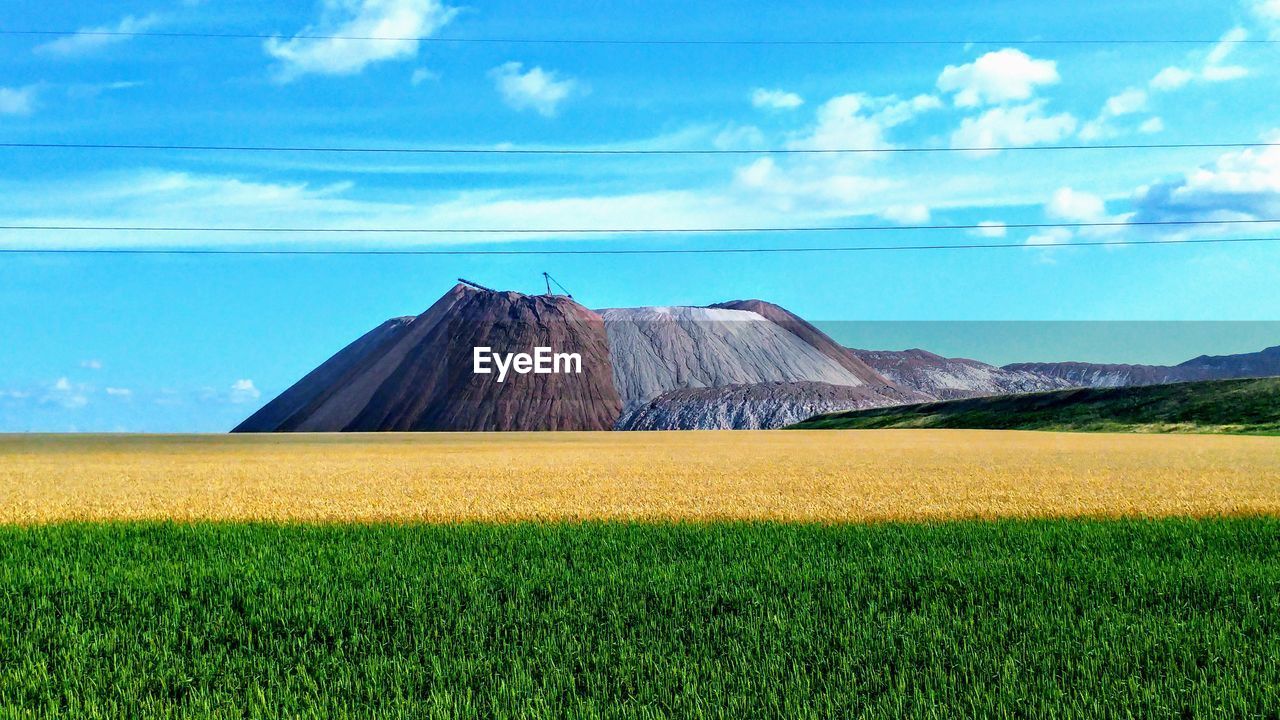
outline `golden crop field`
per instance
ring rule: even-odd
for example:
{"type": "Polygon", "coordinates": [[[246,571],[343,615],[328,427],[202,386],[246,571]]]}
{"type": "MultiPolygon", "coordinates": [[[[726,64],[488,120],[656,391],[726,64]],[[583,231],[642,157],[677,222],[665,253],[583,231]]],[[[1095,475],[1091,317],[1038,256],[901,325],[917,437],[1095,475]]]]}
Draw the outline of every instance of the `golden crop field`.
{"type": "Polygon", "coordinates": [[[136,519],[307,521],[487,521],[617,519],[855,521],[1064,516],[1202,516],[1280,514],[1280,437],[1124,435],[938,430],[879,431],[219,436],[0,436],[0,524],[24,524],[79,520],[136,519]]]}

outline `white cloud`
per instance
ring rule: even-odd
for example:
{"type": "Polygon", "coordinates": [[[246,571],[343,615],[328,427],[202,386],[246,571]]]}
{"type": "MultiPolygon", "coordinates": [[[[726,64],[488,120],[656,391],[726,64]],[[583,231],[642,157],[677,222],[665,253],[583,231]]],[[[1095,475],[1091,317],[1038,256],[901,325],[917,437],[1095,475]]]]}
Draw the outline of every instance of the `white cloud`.
{"type": "MultiPolygon", "coordinates": [[[[817,161],[800,161],[783,168],[771,158],[765,157],[738,169],[735,175],[735,187],[744,196],[735,199],[741,213],[752,211],[765,217],[773,217],[766,222],[778,223],[799,215],[814,217],[880,214],[884,212],[884,194],[900,186],[897,181],[860,173],[829,162],[817,161]]],[[[731,222],[742,222],[737,217],[731,222]]]]}
{"type": "Polygon", "coordinates": [[[1202,71],[1201,78],[1207,82],[1222,82],[1245,78],[1249,73],[1248,69],[1242,66],[1207,66],[1202,71]]]}
{"type": "Polygon", "coordinates": [[[1021,147],[1057,141],[1073,133],[1078,125],[1076,118],[1067,112],[1051,116],[1044,113],[1045,100],[1039,100],[1025,105],[992,108],[980,116],[965,118],[951,137],[952,147],[986,148],[995,147],[1021,147]]]}
{"type": "Polygon", "coordinates": [[[850,94],[832,98],[817,109],[817,124],[810,134],[797,139],[790,144],[792,148],[825,150],[859,148],[884,148],[890,146],[885,136],[887,125],[878,118],[870,106],[874,100],[865,94],[850,94]]]}
{"type": "Polygon", "coordinates": [[[411,85],[417,86],[425,82],[436,80],[440,78],[440,74],[427,68],[424,67],[415,69],[411,76],[410,81],[411,85]]]}
{"type": "Polygon", "coordinates": [[[532,109],[545,117],[552,117],[556,115],[560,103],[572,95],[579,87],[574,79],[559,79],[555,71],[547,71],[540,67],[533,67],[526,71],[521,62],[508,62],[490,71],[490,75],[503,99],[512,108],[518,110],[532,109]]]}
{"type": "Polygon", "coordinates": [[[1249,75],[1249,70],[1243,66],[1225,64],[1239,42],[1248,39],[1248,32],[1243,28],[1237,27],[1227,32],[1209,52],[1198,68],[1190,67],[1169,66],[1160,71],[1150,82],[1150,86],[1153,90],[1168,92],[1180,89],[1195,81],[1210,83],[1224,82],[1239,79],[1249,75]]]}
{"type": "MultiPolygon", "coordinates": [[[[291,225],[335,229],[363,227],[561,228],[570,217],[577,228],[666,225],[670,227],[720,226],[739,221],[760,224],[779,221],[770,208],[744,202],[737,188],[704,185],[688,190],[635,191],[611,194],[580,191],[530,192],[524,187],[462,191],[426,191],[392,199],[379,193],[363,198],[349,182],[316,187],[304,183],[285,185],[187,173],[146,171],[101,173],[86,179],[62,180],[55,191],[49,187],[31,187],[13,191],[0,216],[16,224],[76,224],[93,219],[103,224],[224,225],[291,225]]],[[[122,243],[120,234],[87,232],[52,240],[37,233],[16,232],[0,238],[0,245],[97,247],[122,243]]],[[[398,233],[360,235],[369,245],[394,245],[406,243],[463,244],[513,238],[509,233],[424,238],[398,233]]],[[[137,235],[126,240],[136,246],[181,242],[202,246],[211,240],[207,237],[180,238],[137,235]]],[[[216,238],[218,244],[254,243],[275,240],[249,234],[216,238]]],[[[540,240],[551,235],[521,234],[520,240],[540,240]]]]}
{"type": "Polygon", "coordinates": [[[779,223],[800,214],[810,218],[827,217],[846,217],[850,215],[884,215],[886,206],[901,206],[887,212],[895,215],[905,213],[911,202],[887,202],[886,193],[900,186],[900,182],[859,172],[855,167],[848,167],[839,159],[798,159],[782,167],[771,158],[762,158],[736,170],[735,181],[737,200],[742,207],[773,217],[766,222],[779,223]]]}
{"type": "Polygon", "coordinates": [[[228,209],[267,211],[271,213],[308,205],[314,200],[333,198],[351,186],[347,183],[316,187],[306,183],[284,184],[254,182],[228,177],[197,175],[184,172],[146,172],[130,176],[130,185],[112,186],[109,182],[105,185],[87,189],[82,195],[82,202],[122,205],[150,205],[163,204],[166,209],[186,211],[193,210],[206,203],[212,204],[212,211],[207,217],[212,218],[228,209]]]}
{"type": "Polygon", "coordinates": [[[1280,40],[1280,0],[1252,0],[1246,3],[1254,16],[1262,25],[1270,28],[1272,39],[1280,40]]]}
{"type": "Polygon", "coordinates": [[[324,0],[322,16],[318,22],[304,28],[292,39],[271,38],[264,43],[264,51],[280,63],[276,77],[285,83],[307,74],[340,75],[358,74],[372,63],[412,58],[418,54],[419,38],[431,36],[455,16],[456,10],[446,6],[439,0],[324,0]],[[342,38],[367,38],[392,38],[375,41],[342,38]]]}
{"type": "Polygon", "coordinates": [[[972,231],[974,235],[985,238],[1003,238],[1007,236],[1007,227],[1004,222],[996,221],[985,221],[978,223],[979,227],[972,231]]]}
{"type": "MultiPolygon", "coordinates": [[[[773,158],[761,158],[736,170],[734,184],[740,201],[753,209],[787,214],[804,213],[824,217],[836,217],[854,214],[873,215],[909,222],[911,216],[927,216],[929,209],[916,198],[889,200],[885,194],[901,186],[901,181],[875,176],[865,171],[866,165],[884,160],[878,155],[834,155],[789,156],[783,165],[773,158]]],[[[814,124],[804,131],[792,134],[786,144],[789,149],[820,150],[885,149],[894,147],[887,136],[890,130],[942,106],[941,100],[931,95],[920,95],[906,100],[893,96],[874,97],[861,92],[833,97],[816,108],[814,124]]]]}
{"type": "Polygon", "coordinates": [[[834,150],[839,149],[879,149],[892,147],[886,136],[889,129],[908,122],[920,114],[941,107],[941,101],[930,95],[921,95],[908,100],[901,100],[895,96],[873,97],[860,92],[835,97],[820,106],[816,113],[817,123],[810,131],[792,139],[787,146],[794,149],[834,150]]]}
{"type": "Polygon", "coordinates": [[[80,361],[80,367],[82,368],[94,370],[101,370],[103,367],[103,363],[97,359],[88,359],[80,361]]]}
{"type": "MultiPolygon", "coordinates": [[[[1076,228],[1049,228],[1031,235],[1025,244],[1047,246],[1068,244],[1078,236],[1093,242],[1122,233],[1125,229],[1121,224],[1126,222],[1128,216],[1109,215],[1103,197],[1068,187],[1063,187],[1055,191],[1045,207],[1045,214],[1050,219],[1070,223],[1112,223],[1116,225],[1076,228]]],[[[1052,262],[1052,257],[1042,256],[1041,261],[1052,262]]]]}
{"type": "Polygon", "coordinates": [[[1236,27],[1224,34],[1221,39],[1210,51],[1206,58],[1205,67],[1220,66],[1234,50],[1237,43],[1248,39],[1248,33],[1243,27],[1236,27]]]}
{"type": "Polygon", "coordinates": [[[133,391],[128,388],[106,387],[105,390],[106,394],[113,397],[130,398],[133,396],[133,391]]]}
{"type": "Polygon", "coordinates": [[[972,63],[959,66],[947,66],[938,78],[937,85],[942,92],[953,93],[956,107],[978,107],[984,105],[996,105],[979,115],[965,118],[951,136],[952,147],[1021,147],[1057,141],[1075,132],[1080,122],[1068,112],[1048,116],[1045,111],[1046,99],[1032,99],[1038,87],[1058,83],[1060,79],[1055,61],[1035,59],[1016,49],[1007,48],[985,54],[972,63]]]}
{"type": "Polygon", "coordinates": [[[738,125],[731,125],[716,135],[712,142],[715,148],[723,150],[738,149],[757,149],[765,145],[765,136],[759,128],[749,125],[742,126],[738,125]]]}
{"type": "Polygon", "coordinates": [[[751,101],[754,107],[778,110],[796,109],[805,103],[803,98],[795,93],[774,89],[756,88],[751,95],[751,101]]]}
{"type": "Polygon", "coordinates": [[[1161,117],[1151,117],[1139,126],[1139,132],[1146,134],[1154,134],[1162,132],[1165,126],[1161,117]]]}
{"type": "Polygon", "coordinates": [[[36,86],[29,86],[24,88],[10,88],[0,87],[0,115],[27,115],[34,111],[35,106],[36,86]]]}
{"type": "Polygon", "coordinates": [[[901,225],[919,225],[928,222],[931,216],[930,209],[925,205],[919,204],[911,205],[895,205],[889,207],[881,213],[881,217],[890,222],[901,225]]]}
{"type": "Polygon", "coordinates": [[[36,53],[64,56],[84,55],[129,40],[129,33],[146,32],[160,23],[159,16],[152,14],[143,17],[127,16],[115,24],[83,28],[73,34],[58,38],[35,48],[36,53]]]}
{"type": "Polygon", "coordinates": [[[881,105],[878,114],[879,119],[890,128],[905,123],[926,112],[942,108],[944,103],[935,95],[921,94],[906,100],[898,100],[895,95],[880,99],[881,105]]]}
{"type": "Polygon", "coordinates": [[[1280,147],[1251,148],[1225,154],[1212,163],[1177,177],[1140,188],[1135,195],[1134,203],[1138,208],[1138,215],[1145,220],[1167,220],[1190,219],[1199,220],[1265,218],[1280,217],[1280,147]]]}
{"type": "Polygon", "coordinates": [[[1118,132],[1103,119],[1099,118],[1088,122],[1083,125],[1080,130],[1079,135],[1082,140],[1089,141],[1093,141],[1115,136],[1118,132]]]}
{"type": "Polygon", "coordinates": [[[55,404],[67,409],[77,409],[86,406],[89,402],[86,386],[72,383],[67,377],[61,377],[52,385],[44,396],[43,402],[55,404]]]}
{"type": "MultiPolygon", "coordinates": [[[[290,223],[301,225],[353,226],[357,224],[411,222],[404,217],[414,211],[411,205],[392,202],[351,200],[343,196],[353,187],[348,183],[317,186],[302,183],[284,185],[219,176],[147,170],[102,172],[86,177],[64,179],[61,184],[65,199],[52,199],[49,189],[22,194],[26,206],[20,211],[12,204],[0,215],[31,224],[68,224],[94,217],[112,222],[215,225],[290,223]]],[[[86,232],[54,241],[39,234],[20,231],[0,239],[0,245],[75,245],[84,247],[112,244],[111,233],[86,232]]],[[[161,239],[138,237],[135,243],[145,245],[161,239]]],[[[221,242],[240,242],[238,238],[221,238],[221,242]]],[[[191,244],[207,243],[193,238],[191,244]]]]}
{"type": "Polygon", "coordinates": [[[938,78],[937,86],[943,93],[955,93],[954,101],[957,107],[974,107],[982,105],[1027,100],[1033,95],[1037,86],[1054,84],[1060,80],[1055,61],[1035,59],[1016,49],[1008,48],[985,54],[972,63],[959,66],[947,65],[938,78]]]}
{"type": "Polygon", "coordinates": [[[1106,217],[1106,208],[1104,200],[1099,196],[1086,192],[1075,190],[1069,187],[1064,187],[1056,191],[1046,207],[1046,212],[1051,218],[1071,222],[1093,222],[1101,220],[1106,217]]]}
{"type": "Polygon", "coordinates": [[[1035,253],[1037,262],[1051,265],[1057,263],[1057,253],[1062,251],[1054,252],[1051,247],[1070,245],[1075,236],[1071,230],[1062,228],[1051,228],[1032,235],[1023,243],[1029,248],[1042,248],[1035,253]]]}
{"type": "Polygon", "coordinates": [[[1138,88],[1130,88],[1109,98],[1096,118],[1083,126],[1080,132],[1080,137],[1086,141],[1090,141],[1118,135],[1120,131],[1113,127],[1112,120],[1144,111],[1147,107],[1149,96],[1145,90],[1138,88]]]}
{"type": "Polygon", "coordinates": [[[1147,104],[1148,96],[1144,90],[1137,88],[1130,88],[1108,99],[1104,106],[1103,112],[1110,117],[1118,117],[1143,111],[1147,104]]]}
{"type": "Polygon", "coordinates": [[[1070,230],[1062,228],[1052,228],[1033,235],[1027,239],[1026,244],[1030,246],[1046,246],[1063,245],[1069,243],[1073,238],[1073,234],[1070,230]]]}
{"type": "Polygon", "coordinates": [[[256,401],[260,398],[261,393],[255,386],[252,380],[248,379],[241,379],[234,382],[231,386],[229,398],[230,402],[237,404],[242,404],[256,401]]]}
{"type": "MultiPolygon", "coordinates": [[[[539,228],[564,227],[567,218],[572,218],[573,226],[582,228],[623,226],[669,228],[722,226],[737,223],[755,225],[776,222],[776,217],[768,208],[743,203],[740,198],[715,188],[703,188],[698,190],[633,192],[624,194],[571,194],[549,197],[523,197],[510,193],[471,192],[459,194],[451,200],[434,204],[415,222],[450,227],[486,227],[539,228]]],[[[539,239],[537,234],[521,235],[524,239],[539,239]]]]}
{"type": "Polygon", "coordinates": [[[771,157],[763,157],[740,169],[736,173],[736,178],[738,182],[747,187],[754,188],[764,188],[774,182],[779,171],[777,164],[771,157]]]}
{"type": "Polygon", "coordinates": [[[1260,19],[1267,21],[1273,21],[1280,22],[1280,0],[1254,0],[1250,3],[1252,12],[1260,19]]]}
{"type": "Polygon", "coordinates": [[[138,81],[116,81],[103,83],[80,83],[67,86],[66,96],[77,99],[88,99],[97,97],[105,93],[141,87],[145,83],[138,81]]]}
{"type": "Polygon", "coordinates": [[[1195,73],[1175,66],[1171,66],[1163,69],[1151,80],[1150,85],[1153,89],[1163,91],[1170,91],[1179,89],[1186,85],[1195,78],[1195,73]]]}
{"type": "Polygon", "coordinates": [[[1049,218],[1069,223],[1095,223],[1099,225],[1071,230],[1064,228],[1056,229],[1067,231],[1066,236],[1078,235],[1093,240],[1119,235],[1132,228],[1125,227],[1134,214],[1130,213],[1112,215],[1108,213],[1105,200],[1100,196],[1068,187],[1064,187],[1057,190],[1046,205],[1045,212],[1049,218]]]}

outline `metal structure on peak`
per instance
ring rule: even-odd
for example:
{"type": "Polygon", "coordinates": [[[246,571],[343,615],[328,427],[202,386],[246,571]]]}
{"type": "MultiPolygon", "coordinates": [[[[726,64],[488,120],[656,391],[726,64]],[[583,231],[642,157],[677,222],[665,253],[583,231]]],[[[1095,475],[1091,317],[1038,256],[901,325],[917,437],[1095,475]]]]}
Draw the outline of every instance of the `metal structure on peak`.
{"type": "Polygon", "coordinates": [[[569,299],[573,299],[573,295],[565,287],[546,272],[542,273],[546,286],[546,295],[549,296],[555,295],[551,288],[552,282],[563,291],[563,295],[569,299]]]}
{"type": "Polygon", "coordinates": [[[475,289],[487,292],[498,292],[498,291],[483,285],[468,280],[464,278],[458,278],[458,282],[462,283],[462,284],[475,289]]]}

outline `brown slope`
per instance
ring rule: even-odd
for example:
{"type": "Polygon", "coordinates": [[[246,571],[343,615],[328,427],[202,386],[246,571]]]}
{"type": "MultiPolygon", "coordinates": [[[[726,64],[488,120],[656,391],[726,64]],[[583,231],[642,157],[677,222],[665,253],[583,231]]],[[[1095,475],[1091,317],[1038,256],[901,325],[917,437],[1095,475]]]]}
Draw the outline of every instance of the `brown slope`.
{"type": "Polygon", "coordinates": [[[789,331],[835,361],[870,385],[883,385],[894,386],[893,382],[874,369],[848,349],[837,343],[820,330],[804,319],[777,305],[756,299],[732,301],[716,304],[709,307],[750,311],[758,314],[789,331]]]}
{"type": "Polygon", "coordinates": [[[468,287],[457,285],[446,293],[425,312],[415,318],[411,328],[395,343],[386,347],[384,352],[370,356],[338,383],[334,383],[326,393],[278,429],[282,431],[323,432],[346,429],[354,422],[355,418],[367,408],[374,395],[399,367],[417,345],[470,298],[468,287]]]}
{"type": "Polygon", "coordinates": [[[289,422],[291,417],[322,400],[354,374],[369,358],[378,356],[402,337],[416,318],[402,317],[386,321],[347,346],[237,426],[232,432],[272,432],[289,422]]]}
{"type": "Polygon", "coordinates": [[[464,288],[470,296],[414,346],[390,378],[378,390],[367,407],[346,429],[351,430],[610,430],[621,412],[621,403],[613,384],[608,344],[602,317],[567,298],[555,296],[528,296],[512,292],[490,292],[464,288]],[[500,384],[496,375],[474,375],[471,351],[478,346],[491,347],[496,353],[529,352],[539,346],[582,355],[582,374],[510,375],[500,384]]]}
{"type": "Polygon", "coordinates": [[[360,358],[340,379],[276,427],[274,431],[413,431],[610,430],[622,411],[612,380],[607,341],[601,317],[565,297],[528,296],[510,292],[490,292],[459,285],[412,322],[396,341],[360,358]],[[528,375],[509,374],[504,383],[497,383],[497,375],[474,375],[471,356],[475,346],[487,346],[500,353],[533,351],[538,345],[582,356],[582,374],[528,375]]]}

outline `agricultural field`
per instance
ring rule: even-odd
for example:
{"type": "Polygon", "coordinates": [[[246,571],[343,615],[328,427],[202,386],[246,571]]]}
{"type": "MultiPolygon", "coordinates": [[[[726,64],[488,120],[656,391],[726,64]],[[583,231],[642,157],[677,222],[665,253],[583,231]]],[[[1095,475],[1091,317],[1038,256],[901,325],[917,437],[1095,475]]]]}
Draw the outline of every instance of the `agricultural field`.
{"type": "Polygon", "coordinates": [[[1020,521],[858,525],[593,523],[333,526],[209,524],[83,524],[0,529],[0,712],[5,717],[397,717],[401,718],[528,717],[623,718],[1275,717],[1280,710],[1280,520],[1020,521]]]}
{"type": "Polygon", "coordinates": [[[7,436],[0,446],[0,717],[183,718],[530,717],[613,718],[1275,717],[1280,711],[1280,440],[1265,437],[1077,434],[935,430],[335,436],[7,436]]]}
{"type": "Polygon", "coordinates": [[[1241,516],[1280,514],[1280,441],[1267,437],[1110,435],[937,430],[893,431],[350,435],[194,436],[0,436],[0,524],[119,520],[366,522],[422,522],[606,520],[847,522],[981,518],[1082,517],[1241,516]]]}

